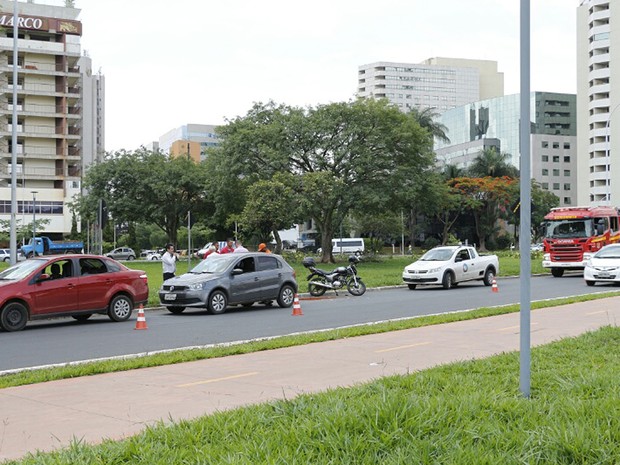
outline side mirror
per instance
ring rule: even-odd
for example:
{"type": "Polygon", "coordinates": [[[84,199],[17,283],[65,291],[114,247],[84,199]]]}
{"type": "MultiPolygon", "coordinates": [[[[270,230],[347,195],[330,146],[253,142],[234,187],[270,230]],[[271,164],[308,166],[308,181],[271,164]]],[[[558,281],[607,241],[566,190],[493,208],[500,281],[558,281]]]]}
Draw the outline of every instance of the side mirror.
{"type": "Polygon", "coordinates": [[[457,263],[463,261],[462,257],[456,257],[455,259],[455,263],[457,263]]]}
{"type": "Polygon", "coordinates": [[[234,268],[231,273],[233,275],[239,275],[244,273],[244,271],[242,269],[238,268],[234,268]]]}
{"type": "Polygon", "coordinates": [[[37,282],[40,282],[45,281],[50,279],[50,275],[46,273],[42,273],[37,279],[37,282]]]}

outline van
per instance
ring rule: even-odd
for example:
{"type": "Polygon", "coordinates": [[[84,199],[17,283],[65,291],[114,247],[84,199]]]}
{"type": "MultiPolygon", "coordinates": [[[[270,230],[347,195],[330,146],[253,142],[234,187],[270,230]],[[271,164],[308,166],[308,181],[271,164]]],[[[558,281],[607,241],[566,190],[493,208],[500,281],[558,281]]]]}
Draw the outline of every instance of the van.
{"type": "Polygon", "coordinates": [[[332,239],[332,254],[349,254],[353,253],[357,254],[361,254],[365,251],[364,240],[361,238],[339,238],[335,239],[332,239]]]}

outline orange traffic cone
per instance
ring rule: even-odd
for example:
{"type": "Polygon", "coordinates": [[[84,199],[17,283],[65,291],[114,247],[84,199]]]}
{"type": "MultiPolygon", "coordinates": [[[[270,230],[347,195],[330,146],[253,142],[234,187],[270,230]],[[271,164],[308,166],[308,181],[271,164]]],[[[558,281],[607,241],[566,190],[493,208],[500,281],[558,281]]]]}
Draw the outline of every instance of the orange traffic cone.
{"type": "Polygon", "coordinates": [[[302,316],[303,314],[299,300],[298,294],[295,294],[294,299],[293,307],[292,316],[302,316]]]}
{"type": "Polygon", "coordinates": [[[492,292],[496,293],[498,292],[498,288],[497,283],[495,279],[493,279],[492,282],[492,292]]]}
{"type": "Polygon", "coordinates": [[[144,313],[144,309],[142,304],[140,304],[138,311],[138,315],[136,323],[135,330],[144,330],[148,329],[147,326],[144,313]]]}

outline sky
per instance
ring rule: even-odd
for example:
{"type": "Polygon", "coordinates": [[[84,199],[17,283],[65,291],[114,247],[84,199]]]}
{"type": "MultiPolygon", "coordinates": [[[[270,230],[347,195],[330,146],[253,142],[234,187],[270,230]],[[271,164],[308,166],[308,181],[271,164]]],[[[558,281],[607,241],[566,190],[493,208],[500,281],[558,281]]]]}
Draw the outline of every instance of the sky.
{"type": "MultiPolygon", "coordinates": [[[[190,123],[216,125],[246,114],[254,102],[273,101],[287,105],[310,106],[351,100],[356,95],[358,66],[378,61],[417,63],[431,57],[443,57],[494,60],[504,74],[505,94],[519,93],[520,84],[520,0],[372,0],[315,0],[311,2],[284,0],[236,0],[217,2],[198,0],[75,0],[83,26],[82,49],[93,59],[93,72],[100,71],[105,77],[106,106],[105,139],[107,151],[134,150],[153,141],[171,129],[190,123]]],[[[576,93],[576,12],[579,0],[531,0],[531,91],[576,93]]],[[[59,0],[34,0],[38,3],[64,4],[59,0]]]]}

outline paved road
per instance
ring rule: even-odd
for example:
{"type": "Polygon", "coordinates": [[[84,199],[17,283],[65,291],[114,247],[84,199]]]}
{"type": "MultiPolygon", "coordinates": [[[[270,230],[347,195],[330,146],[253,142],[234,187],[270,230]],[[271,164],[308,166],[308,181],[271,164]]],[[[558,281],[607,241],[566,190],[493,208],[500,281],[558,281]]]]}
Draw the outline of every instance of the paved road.
{"type": "MultiPolygon", "coordinates": [[[[135,331],[135,315],[130,322],[114,323],[104,316],[96,316],[84,324],[68,319],[30,323],[24,331],[13,333],[0,333],[3,355],[0,359],[0,371],[45,365],[204,345],[266,337],[394,319],[456,311],[519,302],[519,279],[498,279],[499,292],[495,293],[480,283],[463,284],[454,289],[446,290],[439,287],[422,287],[412,291],[402,287],[367,292],[363,297],[353,297],[342,293],[339,297],[320,300],[302,300],[303,317],[291,317],[291,309],[256,307],[234,309],[222,315],[207,315],[205,311],[188,309],[182,315],[173,315],[164,310],[150,310],[146,312],[148,331],[135,331]]],[[[536,277],[531,280],[532,299],[537,300],[618,289],[606,286],[586,287],[581,276],[576,274],[559,279],[548,276],[536,277]]]]}

